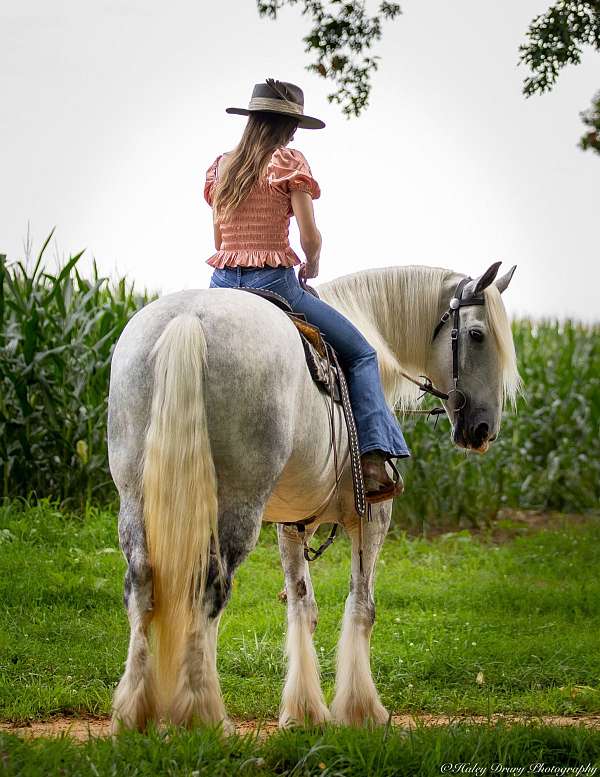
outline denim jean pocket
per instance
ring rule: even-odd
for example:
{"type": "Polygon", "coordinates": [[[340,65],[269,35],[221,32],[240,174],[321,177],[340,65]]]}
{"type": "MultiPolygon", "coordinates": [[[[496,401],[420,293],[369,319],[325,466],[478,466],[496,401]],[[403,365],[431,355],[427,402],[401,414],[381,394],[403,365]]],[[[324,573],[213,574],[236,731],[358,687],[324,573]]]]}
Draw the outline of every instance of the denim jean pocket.
{"type": "Polygon", "coordinates": [[[252,277],[248,279],[245,285],[251,288],[256,288],[270,290],[283,294],[287,293],[288,287],[289,268],[279,268],[262,269],[252,274],[252,277]]]}
{"type": "Polygon", "coordinates": [[[231,281],[223,270],[215,269],[212,274],[210,279],[209,288],[235,288],[235,283],[231,281]]]}

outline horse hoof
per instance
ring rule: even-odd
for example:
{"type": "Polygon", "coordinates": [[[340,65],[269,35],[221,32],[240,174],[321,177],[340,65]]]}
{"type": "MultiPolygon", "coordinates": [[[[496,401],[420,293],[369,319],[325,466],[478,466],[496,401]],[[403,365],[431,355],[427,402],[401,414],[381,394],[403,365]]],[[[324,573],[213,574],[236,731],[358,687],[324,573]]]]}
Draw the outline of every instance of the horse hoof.
{"type": "Polygon", "coordinates": [[[368,704],[364,704],[348,705],[343,708],[337,707],[334,702],[332,706],[332,718],[337,724],[355,727],[386,725],[390,719],[390,714],[380,702],[378,701],[368,704]]]}
{"type": "Polygon", "coordinates": [[[226,717],[221,721],[221,729],[224,736],[230,736],[236,734],[236,729],[235,725],[233,721],[226,717]]]}
{"type": "Polygon", "coordinates": [[[280,713],[279,724],[279,728],[310,727],[323,725],[331,720],[331,715],[327,707],[322,703],[313,707],[313,709],[302,714],[298,711],[295,713],[291,711],[284,710],[280,713]]]}

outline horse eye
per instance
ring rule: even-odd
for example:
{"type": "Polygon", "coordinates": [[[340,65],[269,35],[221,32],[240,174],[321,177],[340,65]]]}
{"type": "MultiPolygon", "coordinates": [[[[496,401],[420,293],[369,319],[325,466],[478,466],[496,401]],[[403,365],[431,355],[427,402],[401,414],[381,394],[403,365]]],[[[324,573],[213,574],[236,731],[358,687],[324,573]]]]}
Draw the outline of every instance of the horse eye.
{"type": "Polygon", "coordinates": [[[484,334],[481,330],[477,329],[470,329],[469,332],[470,337],[477,342],[482,342],[484,339],[484,334]]]}

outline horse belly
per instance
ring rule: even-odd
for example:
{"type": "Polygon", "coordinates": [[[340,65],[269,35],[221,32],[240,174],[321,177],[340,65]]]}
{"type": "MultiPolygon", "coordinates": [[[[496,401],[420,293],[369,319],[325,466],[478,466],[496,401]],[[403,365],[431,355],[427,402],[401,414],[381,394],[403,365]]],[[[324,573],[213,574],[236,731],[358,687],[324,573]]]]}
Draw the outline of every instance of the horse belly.
{"type": "MultiPolygon", "coordinates": [[[[264,513],[263,520],[269,522],[295,522],[321,513],[330,501],[335,487],[335,471],[330,426],[330,399],[318,389],[309,378],[305,387],[303,400],[298,407],[291,455],[273,489],[264,513]]],[[[335,431],[339,473],[347,463],[347,439],[341,406],[336,404],[334,408],[335,431]]]]}

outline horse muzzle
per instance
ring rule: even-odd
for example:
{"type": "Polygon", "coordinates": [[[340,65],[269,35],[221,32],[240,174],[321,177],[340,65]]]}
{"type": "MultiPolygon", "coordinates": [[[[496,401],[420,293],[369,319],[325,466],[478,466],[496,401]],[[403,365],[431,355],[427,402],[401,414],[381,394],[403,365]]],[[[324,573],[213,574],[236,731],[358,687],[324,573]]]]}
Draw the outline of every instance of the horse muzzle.
{"type": "Polygon", "coordinates": [[[457,446],[483,454],[489,449],[490,445],[497,437],[497,432],[491,428],[490,424],[479,415],[465,417],[464,413],[458,413],[454,424],[453,433],[453,441],[457,446]]]}

